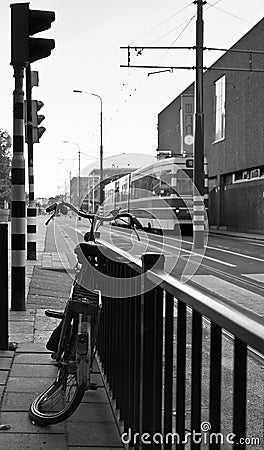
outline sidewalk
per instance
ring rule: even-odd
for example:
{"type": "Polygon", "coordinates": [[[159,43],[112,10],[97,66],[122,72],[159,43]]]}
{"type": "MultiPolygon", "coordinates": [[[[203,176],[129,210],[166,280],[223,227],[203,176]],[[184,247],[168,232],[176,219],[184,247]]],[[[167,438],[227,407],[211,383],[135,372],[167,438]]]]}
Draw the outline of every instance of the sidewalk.
{"type": "MultiPolygon", "coordinates": [[[[118,449],[123,448],[114,417],[98,366],[96,366],[92,381],[98,384],[97,391],[87,392],[77,411],[67,420],[60,424],[43,427],[32,424],[28,417],[28,409],[31,401],[47,386],[53,382],[57,371],[44,345],[57,323],[56,319],[48,318],[44,315],[45,308],[63,309],[68,296],[71,284],[71,277],[65,268],[70,269],[66,252],[59,257],[55,246],[45,250],[45,236],[46,230],[43,217],[38,217],[38,250],[37,261],[28,261],[26,270],[28,293],[26,311],[9,311],[9,342],[18,344],[16,351],[0,351],[0,450],[43,450],[106,449],[118,449]]],[[[47,231],[51,233],[52,227],[47,231]]]]}
{"type": "Polygon", "coordinates": [[[218,228],[210,227],[209,231],[209,235],[216,234],[220,235],[224,235],[239,238],[244,239],[263,240],[264,240],[264,234],[250,233],[243,232],[239,232],[227,230],[224,228],[218,228]]]}

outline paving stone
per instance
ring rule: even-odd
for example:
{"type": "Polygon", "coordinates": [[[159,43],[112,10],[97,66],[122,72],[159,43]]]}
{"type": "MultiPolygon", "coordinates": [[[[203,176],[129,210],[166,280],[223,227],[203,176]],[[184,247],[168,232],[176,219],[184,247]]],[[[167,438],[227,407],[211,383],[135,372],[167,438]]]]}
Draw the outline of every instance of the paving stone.
{"type": "MultiPolygon", "coordinates": [[[[107,422],[103,423],[94,423],[90,424],[91,426],[87,425],[87,423],[83,423],[67,422],[66,426],[68,435],[68,444],[71,448],[71,446],[87,446],[87,447],[91,446],[106,447],[109,449],[113,447],[120,447],[121,441],[116,425],[114,423],[113,425],[107,422]]],[[[122,444],[120,448],[123,448],[122,444]]]]}
{"type": "Polygon", "coordinates": [[[25,311],[10,311],[9,314],[9,321],[20,321],[28,319],[29,320],[34,320],[34,316],[35,312],[33,309],[28,309],[25,311]]]}
{"type": "Polygon", "coordinates": [[[69,292],[67,291],[62,291],[60,290],[60,286],[54,286],[54,289],[36,288],[31,287],[29,291],[29,295],[32,296],[36,295],[39,296],[57,297],[62,298],[68,298],[69,294],[69,292]]]}
{"type": "Polygon", "coordinates": [[[104,385],[101,375],[102,374],[94,373],[92,374],[91,375],[91,382],[97,384],[98,387],[104,387],[104,385]]]}
{"type": "Polygon", "coordinates": [[[14,353],[13,349],[12,351],[8,350],[0,350],[0,358],[13,358],[14,354],[14,353]]]}
{"type": "Polygon", "coordinates": [[[26,354],[20,353],[22,354],[17,354],[14,359],[14,364],[41,364],[39,365],[46,364],[53,365],[53,360],[52,360],[50,355],[51,353],[47,351],[48,352],[44,354],[42,353],[30,353],[26,354]]]}
{"type": "Polygon", "coordinates": [[[75,412],[67,420],[67,422],[76,422],[80,423],[83,422],[88,424],[90,422],[113,422],[114,424],[114,419],[113,415],[112,410],[109,404],[99,404],[90,402],[88,403],[81,403],[75,412]]]}
{"type": "Polygon", "coordinates": [[[30,334],[18,333],[14,333],[9,335],[9,340],[14,343],[27,343],[33,342],[33,328],[32,331],[30,334]]]}
{"type": "Polygon", "coordinates": [[[16,434],[8,433],[0,434],[0,448],[3,450],[67,450],[67,444],[65,435],[43,433],[43,431],[37,435],[35,434],[22,433],[16,434]]]}
{"type": "Polygon", "coordinates": [[[36,397],[36,393],[34,392],[5,392],[2,404],[1,411],[28,411],[29,407],[32,402],[36,397]]]}
{"type": "Polygon", "coordinates": [[[48,378],[38,378],[30,377],[32,378],[24,377],[10,377],[8,380],[6,388],[6,392],[13,392],[22,393],[31,392],[40,393],[51,384],[51,380],[48,378]]]}
{"type": "Polygon", "coordinates": [[[54,329],[58,324],[60,321],[60,319],[57,319],[44,316],[37,316],[37,317],[35,321],[35,328],[37,329],[41,329],[41,331],[49,330],[49,331],[54,329]]]}
{"type": "Polygon", "coordinates": [[[9,376],[9,371],[7,370],[0,370],[0,385],[5,385],[7,380],[8,374],[9,376]]]}
{"type": "Polygon", "coordinates": [[[109,400],[105,390],[104,387],[98,387],[98,389],[96,390],[90,390],[86,391],[84,396],[82,400],[82,403],[92,402],[93,403],[104,403],[109,404],[109,400]]]}
{"type": "Polygon", "coordinates": [[[23,333],[25,334],[29,334],[32,332],[34,325],[33,321],[29,320],[30,321],[25,320],[21,321],[14,321],[10,323],[9,331],[11,335],[16,333],[19,334],[23,333]]]}
{"type": "MultiPolygon", "coordinates": [[[[5,386],[3,385],[4,386],[0,386],[0,399],[1,401],[4,392],[5,386]]],[[[1,403],[0,405],[1,407],[1,403]]]]}
{"type": "MultiPolygon", "coordinates": [[[[43,433],[43,427],[32,423],[28,416],[27,412],[14,411],[16,412],[1,412],[1,419],[2,423],[11,425],[11,428],[6,431],[1,431],[1,434],[8,432],[8,434],[15,433],[26,433],[39,434],[43,433]]],[[[65,432],[64,427],[64,422],[59,424],[51,425],[45,428],[45,434],[62,434],[65,432]]]]}
{"type": "Polygon", "coordinates": [[[55,378],[57,373],[57,368],[54,366],[49,365],[17,364],[13,364],[10,374],[11,377],[33,377],[31,378],[37,377],[46,378],[44,377],[51,378],[55,378]]]}
{"type": "Polygon", "coordinates": [[[0,358],[0,370],[7,370],[11,368],[12,360],[12,358],[0,358]]]}
{"type": "Polygon", "coordinates": [[[21,353],[43,353],[47,354],[47,350],[44,343],[28,343],[26,344],[22,343],[20,344],[19,342],[16,352],[16,354],[21,353]]]}

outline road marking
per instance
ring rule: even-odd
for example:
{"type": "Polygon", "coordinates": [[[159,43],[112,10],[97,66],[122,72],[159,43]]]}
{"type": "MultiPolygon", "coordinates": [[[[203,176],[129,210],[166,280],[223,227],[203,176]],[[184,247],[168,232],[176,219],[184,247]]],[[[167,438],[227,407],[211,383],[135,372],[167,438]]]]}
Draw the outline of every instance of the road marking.
{"type": "Polygon", "coordinates": [[[251,279],[255,281],[260,281],[258,282],[264,283],[264,273],[260,273],[258,274],[240,274],[243,276],[251,279]]]}
{"type": "Polygon", "coordinates": [[[198,285],[210,290],[212,294],[216,294],[247,310],[252,312],[260,317],[263,317],[264,305],[264,297],[246,289],[238,286],[226,281],[212,275],[194,275],[191,279],[191,281],[198,285]],[[250,301],[253,305],[254,309],[250,307],[250,301]]]}
{"type": "MultiPolygon", "coordinates": [[[[161,241],[162,249],[168,248],[175,249],[179,250],[179,256],[181,251],[183,251],[192,255],[193,256],[197,256],[202,259],[200,260],[206,259],[211,260],[219,264],[221,264],[230,267],[237,267],[236,265],[223,261],[219,260],[215,258],[204,255],[201,255],[191,250],[188,250],[178,247],[162,242],[161,241]]],[[[140,236],[142,242],[144,243],[144,241],[148,243],[152,246],[150,247],[157,248],[159,251],[161,248],[157,246],[157,245],[152,244],[152,242],[155,242],[155,244],[159,243],[158,242],[154,240],[153,241],[149,235],[148,238],[144,238],[140,236]]],[[[127,237],[131,236],[125,232],[120,230],[119,233],[122,234],[126,235],[127,237]]],[[[134,236],[132,236],[132,239],[134,239],[134,236]]],[[[181,241],[184,242],[189,242],[187,241],[181,241]]],[[[174,254],[170,252],[172,255],[174,254]]]]}
{"type": "Polygon", "coordinates": [[[264,244],[258,243],[257,243],[253,242],[255,243],[251,242],[251,245],[259,246],[264,247],[264,244]]]}
{"type": "MultiPolygon", "coordinates": [[[[211,257],[206,256],[202,256],[199,254],[192,251],[184,250],[186,249],[181,249],[181,251],[185,251],[185,252],[189,253],[194,256],[198,256],[201,257],[201,262],[204,258],[205,259],[211,260],[220,264],[222,264],[231,267],[237,267],[236,265],[222,261],[219,260],[211,257]]],[[[181,256],[185,259],[187,259],[187,256],[183,255],[185,256],[181,256]]]]}
{"type": "MultiPolygon", "coordinates": [[[[264,259],[259,258],[252,256],[250,256],[236,252],[226,249],[222,248],[209,246],[207,244],[206,249],[216,250],[217,251],[231,254],[248,259],[249,259],[262,262],[263,263],[264,263],[264,259]]],[[[191,245],[193,245],[193,243],[188,241],[175,238],[169,238],[180,242],[182,242],[191,245]]],[[[257,245],[262,245],[260,244],[254,244],[257,245]]]]}

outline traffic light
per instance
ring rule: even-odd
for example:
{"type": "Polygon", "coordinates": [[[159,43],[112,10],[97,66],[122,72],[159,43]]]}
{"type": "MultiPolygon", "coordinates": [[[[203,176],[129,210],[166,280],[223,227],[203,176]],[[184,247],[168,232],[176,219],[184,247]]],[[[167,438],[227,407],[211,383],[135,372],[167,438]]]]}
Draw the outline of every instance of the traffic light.
{"type": "Polygon", "coordinates": [[[28,143],[28,135],[27,126],[30,125],[32,126],[32,144],[37,143],[39,143],[39,140],[46,130],[46,128],[42,126],[39,126],[45,118],[45,116],[43,115],[39,115],[38,112],[43,106],[44,104],[43,102],[36,100],[32,100],[31,105],[32,122],[27,122],[27,105],[26,100],[24,103],[25,125],[25,142],[28,143]]]}
{"type": "Polygon", "coordinates": [[[32,10],[29,9],[29,3],[19,3],[11,5],[11,65],[16,66],[27,66],[27,64],[49,56],[55,47],[55,41],[52,39],[35,38],[29,37],[35,34],[48,29],[51,27],[51,23],[55,20],[55,13],[50,11],[32,10]]]}
{"type": "Polygon", "coordinates": [[[40,141],[39,140],[46,130],[46,128],[42,126],[39,126],[45,118],[45,116],[43,115],[38,115],[38,111],[43,107],[44,103],[40,101],[36,100],[32,100],[32,129],[33,143],[37,143],[40,141]]]}

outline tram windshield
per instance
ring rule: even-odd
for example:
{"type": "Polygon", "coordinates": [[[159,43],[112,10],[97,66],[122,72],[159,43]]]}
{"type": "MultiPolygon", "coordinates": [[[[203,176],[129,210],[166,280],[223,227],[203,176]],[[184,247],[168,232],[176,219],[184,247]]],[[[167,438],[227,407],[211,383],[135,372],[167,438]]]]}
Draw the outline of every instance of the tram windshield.
{"type": "Polygon", "coordinates": [[[179,169],[177,172],[176,177],[175,184],[174,188],[179,196],[184,195],[192,195],[193,193],[193,180],[192,182],[193,176],[193,171],[187,169],[183,170],[179,169]]]}

